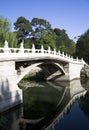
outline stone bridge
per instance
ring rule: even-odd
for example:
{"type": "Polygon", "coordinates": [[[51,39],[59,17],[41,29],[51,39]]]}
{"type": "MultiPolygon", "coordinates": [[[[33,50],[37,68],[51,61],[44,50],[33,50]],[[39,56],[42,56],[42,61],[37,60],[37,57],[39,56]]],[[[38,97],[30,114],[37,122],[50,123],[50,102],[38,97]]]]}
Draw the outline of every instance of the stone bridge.
{"type": "Polygon", "coordinates": [[[83,59],[79,59],[77,58],[75,59],[69,55],[68,55],[63,52],[58,51],[58,52],[54,49],[52,52],[49,46],[47,50],[45,50],[42,45],[41,48],[42,49],[35,49],[35,47],[33,44],[31,49],[26,49],[23,47],[23,43],[22,42],[20,48],[10,48],[8,47],[8,43],[6,40],[3,48],[0,48],[0,104],[3,104],[1,105],[0,106],[0,112],[1,112],[8,109],[8,108],[13,107],[13,106],[22,102],[22,92],[18,87],[18,83],[26,74],[31,73],[29,72],[38,68],[44,72],[44,78],[47,80],[65,80],[69,81],[76,78],[80,78],[80,72],[83,66],[86,64],[83,59]],[[20,69],[20,74],[18,74],[18,69],[20,69]]]}

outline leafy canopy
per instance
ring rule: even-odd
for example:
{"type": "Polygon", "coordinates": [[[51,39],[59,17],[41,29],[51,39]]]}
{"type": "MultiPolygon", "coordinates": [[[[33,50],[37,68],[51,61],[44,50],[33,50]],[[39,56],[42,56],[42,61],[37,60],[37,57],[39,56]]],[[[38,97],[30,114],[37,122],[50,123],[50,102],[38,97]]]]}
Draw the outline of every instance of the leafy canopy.
{"type": "Polygon", "coordinates": [[[6,18],[0,17],[0,47],[3,47],[4,45],[4,41],[7,40],[9,44],[9,47],[16,47],[17,43],[17,41],[16,34],[12,32],[11,31],[11,25],[10,21],[6,18]]]}
{"type": "Polygon", "coordinates": [[[76,47],[76,55],[80,58],[84,58],[84,59],[88,64],[89,62],[89,29],[82,35],[81,35],[77,42],[76,47]]]}
{"type": "Polygon", "coordinates": [[[14,23],[17,36],[18,41],[20,42],[25,39],[25,43],[24,45],[25,47],[29,47],[32,46],[33,42],[35,44],[36,48],[41,48],[41,45],[43,45],[46,50],[50,45],[51,49],[55,48],[56,50],[60,50],[66,52],[64,53],[68,53],[72,55],[75,53],[75,43],[70,39],[69,39],[68,35],[67,35],[65,30],[63,28],[62,30],[58,28],[53,29],[51,26],[51,25],[47,20],[39,18],[33,18],[30,23],[26,18],[25,18],[21,16],[22,17],[19,17],[15,23],[14,23]]]}
{"type": "Polygon", "coordinates": [[[30,33],[31,35],[32,28],[30,23],[29,20],[28,20],[25,18],[21,16],[21,18],[20,16],[14,24],[15,27],[14,28],[17,32],[17,37],[19,42],[22,42],[20,41],[27,39],[25,38],[29,37],[30,33]]]}

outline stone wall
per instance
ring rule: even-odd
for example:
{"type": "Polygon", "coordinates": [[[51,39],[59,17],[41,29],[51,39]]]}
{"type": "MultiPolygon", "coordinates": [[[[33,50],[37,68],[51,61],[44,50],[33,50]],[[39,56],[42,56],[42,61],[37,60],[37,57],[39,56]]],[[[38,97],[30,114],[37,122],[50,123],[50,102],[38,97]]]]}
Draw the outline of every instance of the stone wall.
{"type": "Polygon", "coordinates": [[[3,61],[5,62],[0,62],[0,112],[6,111],[7,110],[21,103],[22,103],[22,90],[20,90],[17,84],[17,74],[15,68],[15,61],[3,61]]]}
{"type": "Polygon", "coordinates": [[[70,80],[80,78],[80,74],[81,70],[84,65],[85,64],[73,63],[70,62],[69,65],[69,76],[70,80]]]}

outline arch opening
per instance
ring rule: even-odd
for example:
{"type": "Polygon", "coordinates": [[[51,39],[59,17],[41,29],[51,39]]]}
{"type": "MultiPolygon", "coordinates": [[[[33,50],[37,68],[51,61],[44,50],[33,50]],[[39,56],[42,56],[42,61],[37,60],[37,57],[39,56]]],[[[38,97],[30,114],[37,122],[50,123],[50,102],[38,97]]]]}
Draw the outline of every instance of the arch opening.
{"type": "Polygon", "coordinates": [[[18,82],[22,79],[23,79],[24,76],[28,74],[32,74],[31,73],[38,77],[38,76],[42,76],[40,77],[44,79],[42,80],[55,80],[59,78],[64,75],[65,75],[65,72],[63,68],[59,63],[47,62],[37,62],[39,63],[34,63],[29,65],[25,67],[23,65],[23,67],[20,74],[18,76],[18,82]]]}

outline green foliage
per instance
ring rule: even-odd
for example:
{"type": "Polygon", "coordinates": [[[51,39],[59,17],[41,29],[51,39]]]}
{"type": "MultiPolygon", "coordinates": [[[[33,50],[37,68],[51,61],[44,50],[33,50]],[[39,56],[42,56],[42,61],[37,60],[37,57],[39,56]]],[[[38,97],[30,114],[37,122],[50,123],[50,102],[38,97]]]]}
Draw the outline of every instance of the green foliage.
{"type": "Polygon", "coordinates": [[[51,48],[51,49],[55,49],[53,48],[57,49],[56,47],[56,43],[55,39],[56,41],[56,37],[55,33],[50,33],[52,34],[48,33],[45,37],[44,42],[44,48],[47,49],[49,45],[51,48]]]}
{"type": "Polygon", "coordinates": [[[58,28],[52,29],[51,25],[47,20],[38,18],[33,18],[31,22],[31,24],[26,18],[22,17],[19,17],[15,23],[14,23],[16,31],[18,41],[20,42],[25,39],[25,43],[24,46],[27,47],[27,48],[32,46],[32,44],[35,44],[35,47],[39,49],[39,47],[40,49],[42,44],[46,50],[47,49],[49,45],[53,51],[54,47],[57,50],[64,51],[64,52],[69,54],[74,55],[75,51],[75,45],[74,41],[70,40],[64,29],[62,30],[61,30],[58,28]]]}
{"type": "Polygon", "coordinates": [[[81,35],[77,42],[76,47],[76,54],[79,58],[83,58],[88,64],[89,62],[89,29],[82,35],[81,35]]]}
{"type": "Polygon", "coordinates": [[[29,38],[25,39],[24,49],[25,48],[32,48],[32,43],[30,38],[29,38]]]}
{"type": "MultiPolygon", "coordinates": [[[[50,32],[51,26],[49,22],[43,19],[35,18],[33,18],[31,22],[32,25],[34,29],[34,35],[35,37],[36,35],[35,34],[37,33],[37,37],[38,35],[38,34],[43,32],[45,32],[43,31],[50,32]]],[[[42,34],[41,36],[43,37],[42,34]]]]}
{"type": "Polygon", "coordinates": [[[17,41],[16,34],[14,32],[10,32],[11,25],[9,20],[5,18],[1,17],[0,18],[0,47],[3,47],[4,45],[4,41],[7,40],[9,44],[9,47],[16,47],[17,45],[17,41]]]}
{"type": "Polygon", "coordinates": [[[64,29],[62,30],[58,29],[60,28],[55,28],[54,31],[56,34],[57,35],[56,39],[56,43],[57,49],[66,53],[73,55],[75,52],[75,43],[73,41],[69,39],[68,35],[67,35],[65,30],[64,29]]]}
{"type": "Polygon", "coordinates": [[[9,20],[6,18],[0,17],[0,32],[6,31],[4,32],[9,32],[10,30],[11,25],[9,20]]]}
{"type": "Polygon", "coordinates": [[[30,20],[28,20],[25,18],[21,16],[21,18],[20,16],[14,24],[15,27],[13,28],[16,30],[18,42],[22,42],[20,41],[27,39],[25,38],[29,37],[29,35],[30,35],[32,30],[31,25],[29,21],[30,20]]]}
{"type": "Polygon", "coordinates": [[[47,47],[51,42],[53,45],[52,40],[53,39],[51,35],[52,33],[51,24],[47,21],[43,19],[35,18],[33,18],[31,22],[33,31],[32,35],[33,39],[32,39],[34,43],[36,46],[36,48],[41,48],[39,47],[43,44],[46,49],[47,47]]]}
{"type": "Polygon", "coordinates": [[[9,47],[13,48],[18,46],[17,43],[16,33],[12,32],[9,33],[9,38],[7,40],[9,44],[9,47]]]}
{"type": "Polygon", "coordinates": [[[9,37],[10,25],[11,27],[9,20],[5,19],[7,18],[0,17],[0,46],[3,47],[4,43],[4,41],[8,39],[9,37]]]}

